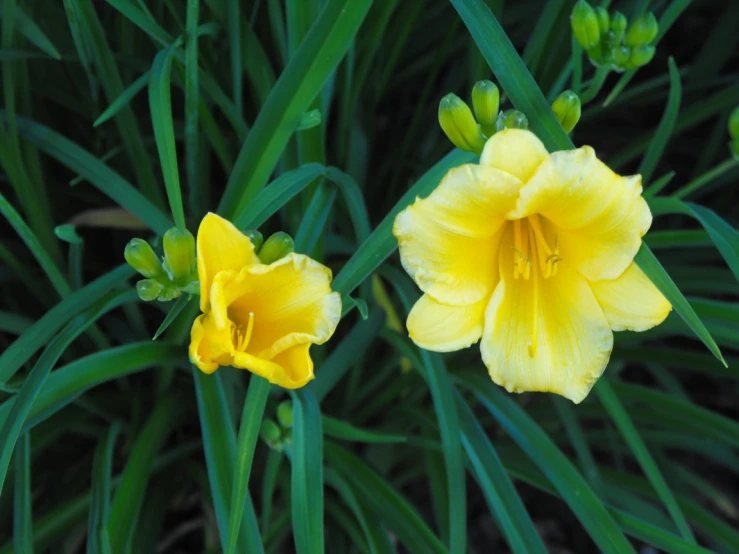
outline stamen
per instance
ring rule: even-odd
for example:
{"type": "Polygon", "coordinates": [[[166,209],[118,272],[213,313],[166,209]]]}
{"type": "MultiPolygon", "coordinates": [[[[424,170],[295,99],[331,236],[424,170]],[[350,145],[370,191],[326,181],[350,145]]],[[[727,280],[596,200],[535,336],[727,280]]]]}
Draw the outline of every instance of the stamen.
{"type": "Polygon", "coordinates": [[[533,294],[532,309],[532,333],[531,340],[528,346],[528,355],[533,358],[536,352],[538,340],[538,317],[537,319],[539,304],[539,286],[537,273],[535,270],[532,281],[533,294]]]}
{"type": "Polygon", "coordinates": [[[251,311],[249,314],[249,319],[245,330],[242,324],[237,325],[232,323],[232,340],[234,347],[237,352],[243,352],[249,344],[253,329],[254,321],[254,315],[251,311]]]}
{"type": "MultiPolygon", "coordinates": [[[[518,253],[522,260],[526,258],[521,250],[522,245],[521,234],[521,220],[514,220],[514,244],[513,248],[514,252],[518,253]]],[[[513,271],[514,275],[514,279],[518,279],[521,273],[521,263],[520,259],[514,256],[514,267],[513,271]]]]}

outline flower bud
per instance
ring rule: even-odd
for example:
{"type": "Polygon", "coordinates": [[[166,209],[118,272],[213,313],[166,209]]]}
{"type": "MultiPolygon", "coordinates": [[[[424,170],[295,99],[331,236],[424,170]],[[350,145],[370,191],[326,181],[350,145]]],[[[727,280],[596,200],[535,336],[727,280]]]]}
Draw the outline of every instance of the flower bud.
{"type": "Polygon", "coordinates": [[[472,93],[472,102],[475,116],[486,136],[490,137],[495,131],[495,124],[499,107],[499,89],[494,83],[488,80],[483,80],[476,83],[473,88],[472,93]]]}
{"type": "Polygon", "coordinates": [[[649,63],[655,54],[655,47],[651,45],[641,45],[633,48],[628,62],[624,67],[627,69],[635,69],[643,66],[649,63]]]}
{"type": "Polygon", "coordinates": [[[165,286],[159,295],[158,300],[162,302],[167,302],[175,299],[180,297],[182,292],[178,287],[169,286],[165,286]]]}
{"type": "Polygon", "coordinates": [[[552,105],[552,109],[564,130],[568,133],[575,127],[581,115],[581,102],[577,94],[569,90],[561,93],[557,98],[552,105]]]}
{"type": "Polygon", "coordinates": [[[594,8],[594,9],[598,22],[600,34],[601,36],[609,30],[610,22],[610,18],[607,10],[601,6],[594,8]]]}
{"type": "Polygon", "coordinates": [[[136,287],[138,295],[141,300],[149,302],[157,299],[165,287],[160,282],[153,279],[145,279],[137,282],[136,287]]]}
{"type": "Polygon", "coordinates": [[[278,421],[283,428],[291,428],[293,424],[293,410],[292,401],[287,400],[280,403],[277,407],[277,417],[278,421]]]}
{"type": "Polygon", "coordinates": [[[736,161],[739,161],[739,138],[736,138],[730,142],[729,145],[732,156],[736,161]]]}
{"type": "Polygon", "coordinates": [[[600,36],[600,25],[595,10],[584,0],[579,0],[573,9],[570,19],[573,33],[576,39],[585,50],[590,50],[599,44],[600,36]]]}
{"type": "Polygon", "coordinates": [[[480,154],[484,146],[485,138],[472,113],[468,105],[457,96],[451,93],[443,97],[439,106],[438,119],[443,131],[454,145],[460,149],[480,154]]]}
{"type": "Polygon", "coordinates": [[[273,420],[267,419],[263,420],[260,430],[260,437],[271,447],[276,447],[279,443],[282,434],[279,426],[273,420]]]}
{"type": "Polygon", "coordinates": [[[634,21],[627,33],[624,42],[625,45],[634,47],[636,46],[647,45],[653,41],[657,34],[659,29],[658,23],[653,13],[649,12],[645,12],[634,21]]]}
{"type": "Polygon", "coordinates": [[[175,227],[168,230],[165,234],[163,240],[163,247],[165,255],[165,266],[170,280],[178,284],[187,284],[191,279],[191,275],[196,270],[195,259],[195,241],[193,235],[186,229],[175,227]]]}
{"type": "Polygon", "coordinates": [[[124,257],[129,265],[146,278],[155,278],[163,274],[162,266],[160,261],[147,241],[139,238],[134,238],[129,241],[124,250],[124,257]]]}
{"type": "Polygon", "coordinates": [[[613,49],[612,53],[613,61],[616,67],[622,71],[628,66],[631,55],[631,50],[629,47],[621,46],[613,49]]]}
{"type": "Polygon", "coordinates": [[[507,110],[499,114],[496,124],[496,127],[498,131],[511,128],[524,129],[528,129],[528,121],[525,114],[517,110],[507,110]]]}
{"type": "Polygon", "coordinates": [[[739,105],[731,113],[728,122],[728,130],[730,135],[734,140],[739,139],[739,105]]]}
{"type": "Polygon", "coordinates": [[[622,39],[625,33],[628,23],[627,19],[623,13],[617,11],[613,13],[610,19],[610,29],[614,34],[614,40],[617,45],[622,39]]]}
{"type": "Polygon", "coordinates": [[[263,236],[261,232],[255,229],[248,229],[243,232],[250,240],[254,248],[254,252],[258,252],[262,245],[264,241],[263,236]]]}
{"type": "Polygon", "coordinates": [[[277,232],[272,235],[265,241],[258,254],[262,263],[266,264],[270,264],[286,256],[294,251],[294,244],[293,240],[287,233],[281,232],[277,232]]]}

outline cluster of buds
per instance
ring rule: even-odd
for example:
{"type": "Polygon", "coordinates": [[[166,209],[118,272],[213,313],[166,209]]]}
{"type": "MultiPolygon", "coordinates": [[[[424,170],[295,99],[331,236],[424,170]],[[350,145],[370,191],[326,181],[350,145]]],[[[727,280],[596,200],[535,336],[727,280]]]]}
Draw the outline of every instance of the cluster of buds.
{"type": "Polygon", "coordinates": [[[730,115],[728,123],[728,129],[731,140],[729,144],[731,152],[734,158],[739,162],[739,107],[736,107],[730,115]]]}
{"type": "Polygon", "coordinates": [[[289,399],[282,402],[277,406],[276,415],[277,422],[269,418],[264,418],[260,430],[260,435],[263,441],[271,448],[280,452],[291,445],[292,441],[292,428],[293,424],[292,403],[289,399]]]}
{"type": "Polygon", "coordinates": [[[497,86],[490,81],[485,80],[476,82],[472,91],[472,102],[474,113],[463,99],[452,93],[448,94],[442,98],[439,107],[438,117],[441,128],[452,143],[459,149],[480,154],[487,140],[498,131],[507,128],[528,128],[528,120],[522,112],[515,110],[508,110],[499,113],[500,94],[497,86]]]}
{"type": "Polygon", "coordinates": [[[294,241],[287,233],[281,232],[277,232],[273,234],[265,241],[261,232],[254,229],[243,231],[250,239],[254,246],[254,250],[263,264],[270,264],[286,256],[294,251],[294,241]]]}
{"type": "Polygon", "coordinates": [[[193,235],[185,229],[175,227],[167,231],[163,238],[164,257],[161,261],[147,241],[139,238],[132,239],[127,245],[124,251],[124,256],[129,265],[146,278],[137,282],[137,291],[140,298],[145,301],[168,301],[178,298],[183,292],[191,294],[197,293],[199,287],[195,253],[195,243],[193,235]]]}
{"type": "Polygon", "coordinates": [[[641,67],[650,62],[655,53],[654,41],[659,30],[658,22],[652,12],[646,12],[640,15],[629,28],[627,18],[620,12],[609,13],[604,7],[593,8],[586,0],[578,0],[571,14],[571,24],[574,36],[583,48],[594,65],[620,71],[641,67]]]}

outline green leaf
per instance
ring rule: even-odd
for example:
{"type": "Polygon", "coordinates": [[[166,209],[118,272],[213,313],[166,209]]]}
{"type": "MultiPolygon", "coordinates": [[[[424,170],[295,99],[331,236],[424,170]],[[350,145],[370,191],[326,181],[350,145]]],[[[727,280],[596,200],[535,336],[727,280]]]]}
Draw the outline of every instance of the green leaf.
{"type": "Polygon", "coordinates": [[[721,254],[737,280],[739,281],[739,232],[730,225],[713,211],[700,205],[689,202],[685,204],[693,217],[697,219],[708,233],[714,244],[721,254]]]}
{"type": "Polygon", "coordinates": [[[121,428],[120,422],[115,422],[99,443],[94,455],[93,464],[90,508],[88,522],[87,554],[107,554],[112,553],[107,528],[111,490],[112,466],[115,443],[121,428]]]}
{"type": "Polygon", "coordinates": [[[14,459],[15,473],[13,513],[13,546],[15,553],[33,553],[33,527],[31,476],[32,463],[30,446],[31,438],[30,433],[27,432],[21,435],[16,445],[14,459]]]}
{"type": "Polygon", "coordinates": [[[324,415],[322,418],[323,429],[324,435],[332,438],[354,442],[373,443],[402,443],[407,441],[406,437],[402,435],[384,433],[362,429],[354,426],[341,420],[324,415]]]}
{"type": "Polygon", "coordinates": [[[152,340],[157,340],[164,332],[175,320],[189,303],[193,299],[193,295],[182,294],[175,304],[171,307],[163,321],[153,336],[152,340]]]}
{"type": "Polygon", "coordinates": [[[311,393],[304,389],[298,389],[291,393],[293,401],[292,452],[291,496],[293,532],[297,554],[320,554],[324,552],[324,529],[323,434],[318,403],[311,393]]]}
{"type": "Polygon", "coordinates": [[[20,7],[15,6],[15,22],[18,32],[49,56],[58,60],[62,59],[61,54],[48,37],[32,19],[22,11],[20,7]]]}
{"type": "Polygon", "coordinates": [[[228,217],[241,212],[263,188],[281,156],[288,141],[301,117],[321,89],[348,49],[371,4],[371,0],[328,0],[317,19],[284,70],[261,109],[253,127],[239,153],[219,206],[219,212],[228,217]]]}
{"type": "Polygon", "coordinates": [[[236,465],[233,477],[231,504],[231,510],[229,515],[227,553],[232,554],[236,552],[239,533],[246,499],[243,495],[247,491],[255,449],[270,388],[270,382],[254,373],[250,378],[250,382],[242,413],[241,423],[238,434],[236,465]]]}
{"type": "Polygon", "coordinates": [[[654,255],[643,242],[634,260],[640,268],[662,293],[687,325],[715,356],[720,361],[725,365],[727,365],[719,348],[699,317],[654,255]]]}
{"type": "Polygon", "coordinates": [[[561,497],[568,505],[603,554],[633,552],[634,550],[600,500],[580,474],[536,422],[532,419],[508,396],[485,376],[479,375],[464,375],[461,382],[472,390],[482,404],[508,433],[514,441],[551,481],[561,497]]]}
{"type": "Polygon", "coordinates": [[[116,115],[123,107],[128,105],[138,93],[146,87],[150,79],[150,72],[148,71],[140,76],[119,95],[98,117],[93,123],[93,127],[98,127],[116,115]]]}
{"type": "Polygon", "coordinates": [[[170,77],[172,58],[175,48],[174,44],[156,54],[149,78],[149,103],[155,138],[170,207],[175,224],[182,229],[186,228],[180,184],[173,124],[171,100],[170,77]]]}
{"type": "Polygon", "coordinates": [[[695,544],[695,539],[688,523],[678,505],[675,498],[648,450],[637,429],[611,387],[607,379],[601,379],[595,386],[595,390],[601,402],[615,424],[657,493],[667,509],[675,524],[686,541],[695,544]]]}
{"type": "Polygon", "coordinates": [[[665,148],[669,141],[676,123],[680,108],[682,89],[680,79],[680,74],[673,57],[669,57],[668,62],[670,81],[670,92],[663,116],[657,128],[641,163],[639,168],[639,172],[642,176],[643,182],[649,182],[664,152],[665,148]]]}
{"type": "Polygon", "coordinates": [[[325,183],[321,183],[315,192],[309,204],[304,213],[299,227],[295,235],[295,251],[311,255],[316,247],[320,238],[324,234],[326,225],[329,217],[333,209],[333,205],[336,195],[336,190],[329,187],[325,183]]]}

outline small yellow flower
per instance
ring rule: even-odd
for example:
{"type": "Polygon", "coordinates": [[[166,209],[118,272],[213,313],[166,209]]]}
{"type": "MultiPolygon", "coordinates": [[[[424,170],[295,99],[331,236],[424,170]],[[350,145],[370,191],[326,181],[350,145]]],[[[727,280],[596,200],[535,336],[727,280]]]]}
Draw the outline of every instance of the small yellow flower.
{"type": "Polygon", "coordinates": [[[194,364],[205,373],[212,373],[220,366],[231,366],[249,370],[284,388],[300,388],[313,379],[313,364],[309,352],[310,344],[322,344],[331,337],[339,321],[341,313],[341,296],[330,288],[331,270],[305,255],[291,253],[268,265],[261,263],[249,238],[230,223],[217,215],[210,213],[202,220],[197,237],[197,261],[200,284],[200,303],[203,314],[196,319],[191,329],[190,357],[194,364]]]}
{"type": "Polygon", "coordinates": [[[419,199],[396,217],[393,233],[398,240],[403,267],[425,293],[412,309],[406,322],[411,339],[422,348],[446,353],[468,347],[481,339],[482,356],[493,381],[512,392],[537,391],[558,393],[577,403],[583,400],[606,367],[613,345],[612,331],[643,331],[663,322],[672,307],[633,261],[653,218],[642,196],[641,176],[620,177],[599,161],[591,147],[549,154],[536,136],[527,130],[511,129],[499,132],[486,142],[479,165],[469,164],[450,170],[429,198],[419,199]]]}

